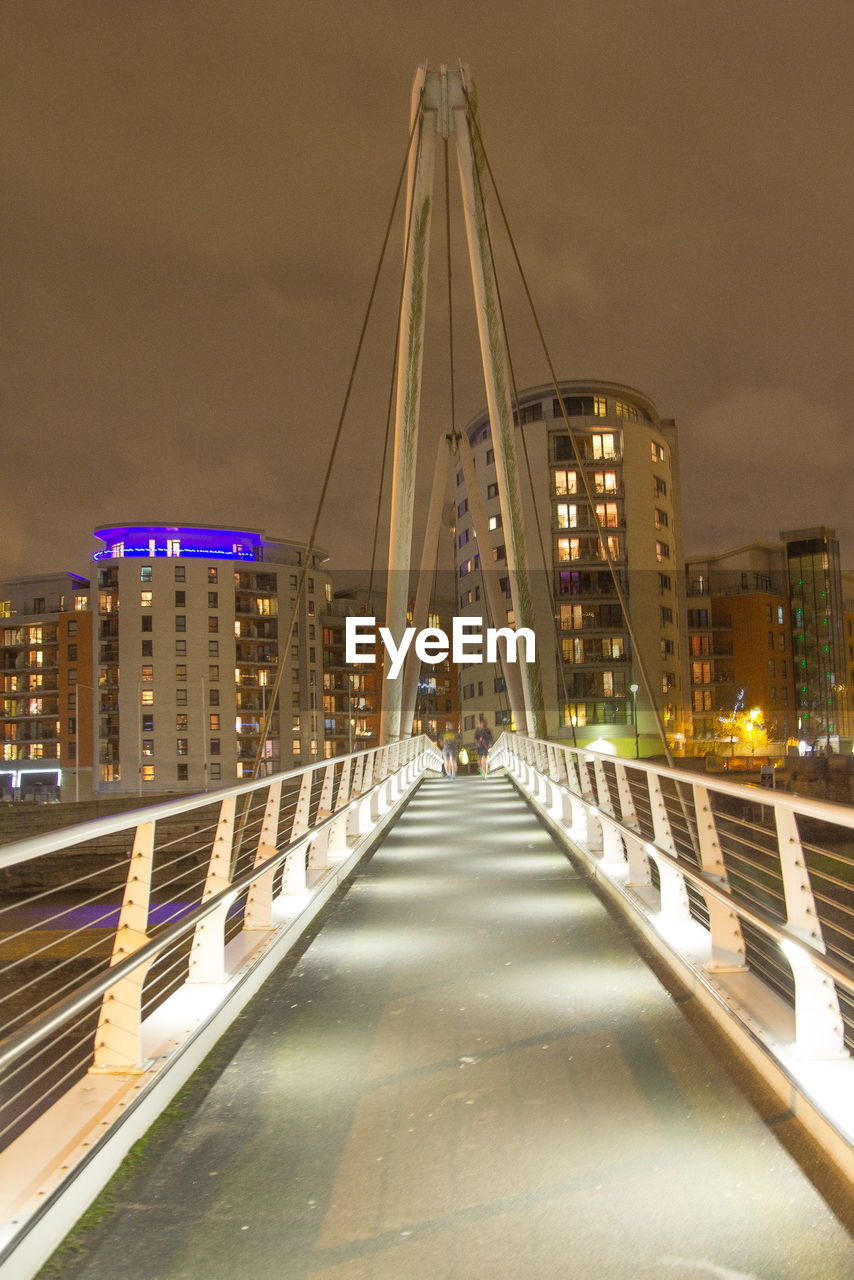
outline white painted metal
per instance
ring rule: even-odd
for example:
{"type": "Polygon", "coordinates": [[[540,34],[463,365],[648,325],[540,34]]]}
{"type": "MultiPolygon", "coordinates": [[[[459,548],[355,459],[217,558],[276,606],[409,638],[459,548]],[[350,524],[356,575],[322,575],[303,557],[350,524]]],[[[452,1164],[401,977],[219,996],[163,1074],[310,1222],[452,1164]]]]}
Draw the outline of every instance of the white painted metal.
{"type": "MultiPolygon", "coordinates": [[[[123,976],[105,995],[101,1006],[95,1042],[92,1072],[137,1071],[141,1057],[142,988],[151,960],[123,976]]],[[[122,906],[111,961],[112,966],[118,965],[150,941],[147,933],[154,854],[154,822],[142,822],[136,829],[122,906]]]]}

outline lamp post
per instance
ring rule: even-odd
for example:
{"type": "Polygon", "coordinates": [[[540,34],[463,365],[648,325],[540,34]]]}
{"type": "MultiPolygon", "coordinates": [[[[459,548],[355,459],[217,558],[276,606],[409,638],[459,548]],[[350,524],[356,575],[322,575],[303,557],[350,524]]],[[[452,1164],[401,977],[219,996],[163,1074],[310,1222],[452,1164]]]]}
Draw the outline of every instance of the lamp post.
{"type": "Polygon", "coordinates": [[[639,731],[637,715],[637,696],[639,689],[638,683],[633,683],[629,686],[633,701],[633,716],[635,739],[635,753],[636,759],[639,759],[639,731]]]}

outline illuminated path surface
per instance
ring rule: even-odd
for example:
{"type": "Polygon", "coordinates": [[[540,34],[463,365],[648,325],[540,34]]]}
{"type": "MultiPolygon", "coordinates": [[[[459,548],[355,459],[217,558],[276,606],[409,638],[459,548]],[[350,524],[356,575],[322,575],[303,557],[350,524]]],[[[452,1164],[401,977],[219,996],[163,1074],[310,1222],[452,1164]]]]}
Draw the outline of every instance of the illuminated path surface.
{"type": "Polygon", "coordinates": [[[692,1001],[679,1007],[505,780],[426,781],[375,856],[327,912],[323,929],[303,954],[282,966],[191,1086],[183,1121],[166,1120],[114,1196],[116,1207],[80,1239],[84,1252],[50,1274],[113,1280],[308,1280],[445,1280],[554,1280],[571,1278],[825,1280],[854,1276],[854,1252],[845,1231],[775,1137],[791,1128],[772,1101],[753,1109],[685,1017],[692,1001]]]}

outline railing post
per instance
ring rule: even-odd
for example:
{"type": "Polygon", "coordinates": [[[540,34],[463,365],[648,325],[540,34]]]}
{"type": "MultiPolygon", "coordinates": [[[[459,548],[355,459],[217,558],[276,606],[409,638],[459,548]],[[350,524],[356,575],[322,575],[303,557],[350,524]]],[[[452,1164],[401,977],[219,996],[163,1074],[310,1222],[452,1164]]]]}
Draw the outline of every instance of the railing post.
{"type": "MultiPolygon", "coordinates": [[[[816,966],[806,950],[794,942],[781,946],[790,963],[795,983],[795,1052],[800,1057],[823,1059],[848,1057],[843,1036],[843,1026],[836,989],[829,976],[816,966]]],[[[786,807],[775,805],[777,835],[787,915],[787,930],[821,952],[826,951],[795,814],[786,807]]]]}
{"type": "Polygon", "coordinates": [[[344,759],[335,799],[334,811],[337,812],[343,808],[348,802],[350,797],[350,784],[352,772],[352,758],[349,756],[344,759]]]}
{"type": "Polygon", "coordinates": [[[600,757],[594,757],[594,771],[598,804],[601,817],[602,842],[603,854],[602,861],[607,864],[622,865],[626,861],[623,841],[618,827],[607,819],[615,817],[610,791],[608,785],[604,762],[600,757]]]}
{"type": "MultiPolygon", "coordinates": [[[[287,894],[304,892],[307,886],[306,875],[306,857],[308,842],[299,842],[290,852],[286,860],[282,878],[282,892],[287,894]]],[[[312,775],[310,770],[302,774],[299,792],[292,825],[290,843],[297,841],[309,831],[309,825],[312,775]]]]}
{"type": "MultiPolygon", "coordinates": [[[[713,895],[704,893],[704,900],[708,909],[711,940],[711,958],[704,967],[708,972],[715,973],[746,970],[744,937],[737,913],[713,895]]],[[[704,874],[714,878],[717,884],[729,893],[730,888],[719,840],[708,788],[694,783],[693,795],[700,859],[704,874]]]]}
{"type": "MultiPolygon", "coordinates": [[[[190,955],[188,983],[222,983],[226,978],[224,960],[226,916],[230,905],[227,901],[198,923],[194,932],[190,955]]],[[[236,796],[222,799],[216,834],[213,842],[210,861],[201,900],[203,904],[216,894],[229,888],[232,848],[235,824],[236,796]]]]}
{"type": "MultiPolygon", "coordinates": [[[[244,917],[244,930],[267,930],[272,928],[272,903],[276,870],[271,870],[252,883],[248,891],[244,917]]],[[[277,853],[278,830],[282,785],[281,780],[270,783],[254,864],[257,867],[277,853]]]]}
{"type": "Polygon", "coordinates": [[[333,807],[335,765],[331,760],[325,769],[316,818],[317,823],[332,815],[333,807]]]}
{"type": "MultiPolygon", "coordinates": [[[[679,871],[662,858],[658,857],[651,845],[646,852],[655,860],[660,880],[660,905],[662,918],[670,924],[690,920],[690,905],[684,877],[679,871]]],[[[654,773],[649,773],[647,777],[655,838],[656,844],[665,852],[676,858],[677,853],[659,777],[654,773]]]]}
{"type": "MultiPolygon", "coordinates": [[[[130,1073],[142,1071],[141,1055],[142,990],[151,961],[141,965],[106,991],[103,996],[95,1038],[94,1059],[90,1072],[94,1074],[130,1073]]],[[[136,828],[122,905],[110,963],[114,966],[150,941],[147,932],[154,853],[154,822],[145,822],[136,828]]]]}

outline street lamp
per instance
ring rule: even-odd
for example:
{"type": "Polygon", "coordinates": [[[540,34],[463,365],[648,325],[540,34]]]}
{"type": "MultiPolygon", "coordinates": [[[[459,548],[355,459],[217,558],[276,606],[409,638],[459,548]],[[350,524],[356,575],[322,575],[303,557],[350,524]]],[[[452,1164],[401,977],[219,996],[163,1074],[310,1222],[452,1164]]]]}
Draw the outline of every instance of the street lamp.
{"type": "Polygon", "coordinates": [[[636,759],[639,759],[639,731],[637,715],[637,695],[639,690],[639,686],[636,682],[629,686],[633,701],[633,716],[635,737],[636,759]]]}

